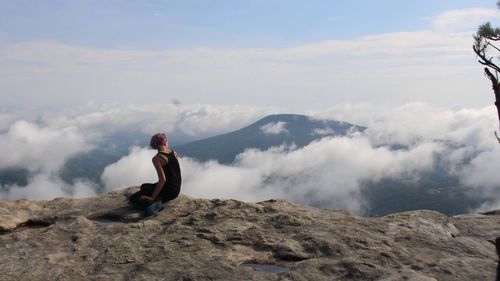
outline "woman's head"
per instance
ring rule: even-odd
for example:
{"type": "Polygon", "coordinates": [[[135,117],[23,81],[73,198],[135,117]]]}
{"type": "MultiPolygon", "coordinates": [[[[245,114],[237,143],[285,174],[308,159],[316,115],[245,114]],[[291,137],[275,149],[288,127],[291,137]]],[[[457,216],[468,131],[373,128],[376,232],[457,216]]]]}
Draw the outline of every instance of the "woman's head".
{"type": "Polygon", "coordinates": [[[166,146],[168,142],[166,135],[163,133],[157,133],[151,137],[150,144],[151,148],[156,149],[157,149],[161,146],[164,145],[166,146]]]}

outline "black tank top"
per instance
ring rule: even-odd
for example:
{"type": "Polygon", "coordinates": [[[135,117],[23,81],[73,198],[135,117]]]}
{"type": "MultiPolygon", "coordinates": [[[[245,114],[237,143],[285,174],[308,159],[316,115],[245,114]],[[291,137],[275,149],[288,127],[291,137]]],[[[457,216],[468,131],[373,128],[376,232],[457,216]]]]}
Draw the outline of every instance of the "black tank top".
{"type": "Polygon", "coordinates": [[[182,182],[180,166],[178,160],[175,156],[173,149],[170,153],[161,152],[161,150],[159,153],[167,158],[167,163],[163,166],[163,170],[166,178],[166,182],[164,187],[175,187],[180,188],[182,182]]]}

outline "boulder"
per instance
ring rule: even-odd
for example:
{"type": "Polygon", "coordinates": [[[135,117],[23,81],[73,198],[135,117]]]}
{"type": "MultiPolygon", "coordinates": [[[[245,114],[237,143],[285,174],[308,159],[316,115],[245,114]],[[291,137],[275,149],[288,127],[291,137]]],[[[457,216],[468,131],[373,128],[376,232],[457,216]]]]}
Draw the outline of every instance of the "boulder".
{"type": "Polygon", "coordinates": [[[58,198],[51,201],[0,200],[0,280],[388,280],[441,280],[495,280],[497,257],[494,239],[500,235],[500,212],[449,217],[434,211],[414,211],[394,214],[379,218],[364,218],[342,211],[313,208],[281,200],[272,200],[256,203],[248,203],[235,200],[195,199],[181,194],[176,200],[166,203],[156,216],[144,218],[129,205],[127,198],[137,187],[102,194],[97,197],[80,199],[58,198]]]}

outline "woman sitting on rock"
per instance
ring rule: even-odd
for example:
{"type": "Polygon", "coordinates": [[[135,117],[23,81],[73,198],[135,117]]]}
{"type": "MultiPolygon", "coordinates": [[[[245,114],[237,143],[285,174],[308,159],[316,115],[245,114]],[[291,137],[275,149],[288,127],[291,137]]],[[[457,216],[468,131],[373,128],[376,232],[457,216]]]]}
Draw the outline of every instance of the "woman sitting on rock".
{"type": "Polygon", "coordinates": [[[175,199],[179,194],[181,186],[181,174],[180,167],[176,152],[168,148],[168,141],[166,135],[163,133],[158,133],[152,136],[150,143],[151,148],[158,150],[158,153],[151,159],[156,170],[159,179],[157,183],[145,183],[140,186],[140,190],[132,195],[131,194],[130,200],[135,207],[142,210],[146,209],[146,215],[150,215],[159,211],[162,203],[175,199]]]}

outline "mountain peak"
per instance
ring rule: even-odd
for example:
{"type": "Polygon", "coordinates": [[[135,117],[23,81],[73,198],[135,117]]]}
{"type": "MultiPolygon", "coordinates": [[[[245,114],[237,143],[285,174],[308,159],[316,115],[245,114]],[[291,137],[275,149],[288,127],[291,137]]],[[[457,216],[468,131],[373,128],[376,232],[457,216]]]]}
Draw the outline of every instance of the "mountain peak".
{"type": "Polygon", "coordinates": [[[237,154],[244,152],[245,149],[254,148],[261,150],[269,149],[270,147],[283,145],[294,145],[299,148],[307,145],[311,142],[327,136],[342,136],[347,134],[352,130],[363,130],[366,128],[343,122],[332,120],[316,120],[304,115],[290,114],[275,114],[266,116],[251,124],[241,129],[228,133],[200,140],[175,147],[173,148],[183,155],[203,161],[212,160],[216,160],[222,163],[230,163],[234,161],[237,154]]]}
{"type": "Polygon", "coordinates": [[[264,117],[258,120],[256,123],[267,122],[289,121],[308,120],[311,118],[305,115],[295,114],[272,114],[264,117]]]}

